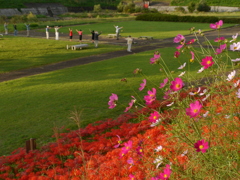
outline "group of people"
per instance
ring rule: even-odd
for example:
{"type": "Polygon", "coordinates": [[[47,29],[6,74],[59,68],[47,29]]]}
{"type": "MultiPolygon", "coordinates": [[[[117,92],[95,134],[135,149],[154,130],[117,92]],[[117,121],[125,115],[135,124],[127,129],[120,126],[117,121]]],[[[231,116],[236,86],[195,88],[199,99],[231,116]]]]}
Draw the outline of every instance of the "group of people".
{"type": "MultiPolygon", "coordinates": [[[[30,29],[30,24],[29,23],[25,23],[26,28],[27,32],[27,36],[29,37],[30,29]]],[[[15,24],[13,24],[14,34],[14,36],[17,36],[18,34],[17,25],[15,24]]],[[[8,24],[6,21],[4,24],[5,35],[9,34],[8,33],[8,24]]]]}
{"type": "MultiPolygon", "coordinates": [[[[99,36],[103,33],[101,32],[96,31],[92,30],[89,30],[92,35],[92,36],[91,40],[93,44],[94,42],[95,47],[98,47],[99,36]]],[[[63,26],[58,26],[52,27],[46,26],[46,39],[49,39],[49,30],[52,28],[54,28],[55,32],[55,39],[58,40],[59,40],[59,32],[58,30],[63,26]]],[[[129,52],[131,52],[131,48],[133,41],[133,39],[130,35],[126,38],[128,47],[127,50],[129,52]]],[[[120,32],[120,30],[124,27],[115,26],[114,24],[114,26],[116,29],[116,39],[119,40],[120,32]]],[[[79,41],[80,43],[82,42],[83,32],[80,28],[80,30],[76,29],[76,33],[77,32],[79,37],[79,41]]],[[[73,37],[73,31],[70,27],[69,29],[69,40],[72,41],[73,37]]],[[[25,23],[26,28],[27,32],[27,36],[29,37],[30,31],[30,24],[25,23]]],[[[17,26],[16,24],[13,24],[14,31],[14,35],[17,36],[18,33],[17,26]]],[[[6,21],[4,24],[5,34],[8,34],[8,24],[6,21]]]]}

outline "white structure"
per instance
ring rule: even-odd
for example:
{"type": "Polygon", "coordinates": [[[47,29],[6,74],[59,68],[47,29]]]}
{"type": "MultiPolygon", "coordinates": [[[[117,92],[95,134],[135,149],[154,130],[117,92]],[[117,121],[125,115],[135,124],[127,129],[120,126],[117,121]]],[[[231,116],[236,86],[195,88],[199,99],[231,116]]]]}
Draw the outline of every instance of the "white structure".
{"type": "MultiPolygon", "coordinates": [[[[210,12],[233,12],[240,11],[240,8],[238,7],[233,7],[217,6],[210,6],[211,8],[210,12]]],[[[151,9],[157,9],[159,11],[175,11],[175,8],[180,6],[149,6],[148,8],[151,9]]],[[[188,6],[181,6],[182,7],[187,11],[188,11],[188,7],[187,9],[188,6]]]]}

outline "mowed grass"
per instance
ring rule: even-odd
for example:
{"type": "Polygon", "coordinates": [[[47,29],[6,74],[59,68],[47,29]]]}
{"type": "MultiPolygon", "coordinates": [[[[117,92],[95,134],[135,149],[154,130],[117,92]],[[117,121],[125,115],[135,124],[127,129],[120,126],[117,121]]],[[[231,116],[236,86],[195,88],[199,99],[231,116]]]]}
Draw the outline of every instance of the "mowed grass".
{"type": "MultiPolygon", "coordinates": [[[[154,50],[145,52],[88,64],[65,69],[43,74],[0,83],[0,95],[1,99],[0,108],[0,121],[1,125],[0,138],[0,155],[7,154],[16,148],[25,146],[25,141],[31,138],[36,138],[39,147],[48,142],[52,141],[51,136],[53,134],[52,127],[63,127],[73,129],[77,128],[76,124],[70,120],[71,113],[75,108],[82,112],[81,119],[84,126],[90,123],[107,118],[114,118],[123,113],[124,109],[127,107],[132,95],[136,97],[138,100],[142,101],[143,96],[147,94],[147,90],[153,87],[157,88],[166,76],[160,69],[160,65],[151,65],[148,60],[153,56],[154,50]],[[145,77],[138,75],[135,76],[132,72],[137,68],[143,69],[143,73],[147,75],[147,88],[141,92],[138,91],[139,85],[145,77]],[[110,93],[116,93],[119,97],[119,105],[114,109],[108,109],[108,104],[110,93]],[[127,78],[127,83],[120,81],[124,78],[127,78]]],[[[173,77],[177,77],[183,70],[177,70],[178,67],[189,59],[191,55],[181,56],[177,61],[173,56],[176,48],[165,48],[159,50],[168,67],[172,72],[173,77]]],[[[189,77],[199,75],[195,72],[201,67],[197,61],[189,65],[191,66],[189,77]]],[[[162,94],[158,89],[158,99],[162,99],[162,94]]],[[[186,75],[182,77],[185,82],[187,77],[186,75]]]]}
{"type": "Polygon", "coordinates": [[[5,36],[4,39],[0,39],[1,56],[0,57],[0,73],[5,73],[11,71],[33,67],[35,67],[59,62],[74,59],[103,53],[120,50],[124,49],[126,47],[119,46],[115,46],[104,44],[99,43],[99,48],[95,48],[93,43],[88,42],[89,46],[81,50],[72,51],[71,48],[67,50],[66,46],[71,45],[80,44],[77,42],[72,42],[61,40],[57,41],[55,40],[39,39],[33,38],[17,37],[5,36]]]}
{"type": "MultiPolygon", "coordinates": [[[[200,23],[170,22],[166,22],[146,21],[142,21],[128,20],[130,21],[112,22],[106,22],[90,24],[76,25],[71,27],[71,26],[63,26],[60,30],[59,28],[59,32],[64,33],[68,33],[70,27],[74,30],[73,31],[77,36],[76,29],[80,30],[79,29],[83,30],[83,35],[86,34],[90,34],[90,30],[94,30],[102,33],[103,36],[107,36],[109,34],[115,34],[115,30],[114,25],[116,25],[124,28],[122,29],[121,30],[121,36],[126,37],[130,35],[135,38],[137,38],[141,36],[151,36],[156,39],[163,39],[171,37],[175,37],[178,33],[179,34],[185,35],[190,34],[190,28],[195,27],[204,31],[211,30],[209,26],[209,23],[200,23]]],[[[234,25],[235,24],[224,24],[222,28],[227,27],[234,25]]],[[[54,32],[54,29],[51,29],[51,32],[54,32]]]]}

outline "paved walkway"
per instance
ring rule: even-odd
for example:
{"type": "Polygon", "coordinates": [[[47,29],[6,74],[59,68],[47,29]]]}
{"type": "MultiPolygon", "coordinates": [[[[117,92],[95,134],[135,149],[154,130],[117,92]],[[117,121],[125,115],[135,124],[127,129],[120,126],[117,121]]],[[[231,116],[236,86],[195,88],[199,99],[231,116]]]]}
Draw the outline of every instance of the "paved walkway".
{"type": "MultiPolygon", "coordinates": [[[[76,59],[43,66],[39,67],[21,70],[11,72],[2,74],[0,74],[0,82],[16,79],[28,76],[44,73],[52,71],[71,67],[79,65],[87,64],[93,62],[110,59],[112,58],[124,56],[131,54],[125,50],[121,50],[121,51],[110,52],[108,53],[86,57],[76,59]]],[[[146,51],[158,49],[168,47],[175,47],[178,45],[173,43],[173,38],[167,38],[169,39],[157,40],[146,40],[140,41],[139,39],[137,44],[133,45],[133,53],[138,53],[146,51]]],[[[226,38],[232,37],[232,35],[234,35],[239,32],[240,34],[240,26],[233,26],[235,27],[225,28],[221,30],[220,34],[226,38]]],[[[126,40],[124,39],[118,41],[114,39],[105,39],[107,38],[103,39],[102,40],[103,43],[118,44],[118,45],[122,44],[122,45],[126,46],[126,40]]],[[[215,30],[211,31],[209,31],[204,33],[206,37],[210,40],[214,39],[218,37],[218,32],[215,30]]],[[[187,40],[194,38],[194,36],[192,35],[189,35],[185,36],[187,40]]],[[[199,41],[203,41],[203,37],[199,37],[199,41]]],[[[34,36],[38,38],[41,36],[34,36]]],[[[45,34],[43,34],[42,36],[43,38],[45,34]]]]}

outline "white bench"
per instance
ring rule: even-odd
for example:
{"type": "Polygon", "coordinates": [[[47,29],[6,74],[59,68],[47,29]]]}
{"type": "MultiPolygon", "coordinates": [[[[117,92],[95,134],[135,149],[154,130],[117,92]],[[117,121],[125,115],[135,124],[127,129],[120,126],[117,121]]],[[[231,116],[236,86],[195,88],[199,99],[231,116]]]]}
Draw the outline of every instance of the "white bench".
{"type": "Polygon", "coordinates": [[[69,46],[68,44],[66,48],[68,49],[71,48],[73,50],[75,50],[79,48],[80,49],[82,49],[84,47],[88,47],[88,44],[80,44],[76,45],[71,45],[69,46]]]}
{"type": "Polygon", "coordinates": [[[149,36],[140,36],[139,39],[144,39],[142,38],[149,39],[153,40],[153,37],[149,36]]]}
{"type": "MultiPolygon", "coordinates": [[[[116,34],[108,34],[108,37],[111,38],[116,38],[116,34]]],[[[121,35],[118,36],[121,37],[121,35]]]]}

